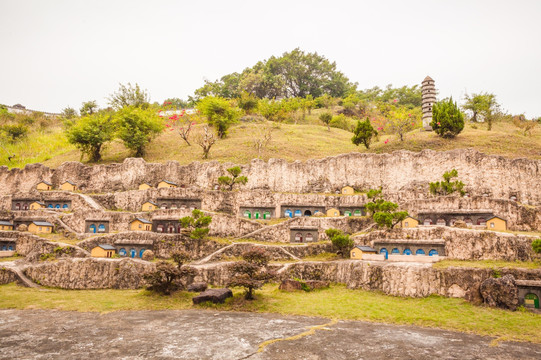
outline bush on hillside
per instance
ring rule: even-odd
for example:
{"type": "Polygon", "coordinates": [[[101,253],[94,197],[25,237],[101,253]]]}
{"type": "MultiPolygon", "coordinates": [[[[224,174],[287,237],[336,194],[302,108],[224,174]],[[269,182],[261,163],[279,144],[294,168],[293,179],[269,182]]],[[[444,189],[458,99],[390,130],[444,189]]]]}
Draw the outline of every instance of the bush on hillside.
{"type": "Polygon", "coordinates": [[[433,119],[430,125],[435,132],[440,136],[444,138],[452,138],[458,135],[464,129],[464,116],[457,105],[452,99],[452,96],[451,98],[443,100],[434,104],[432,109],[433,115],[433,119]]]}

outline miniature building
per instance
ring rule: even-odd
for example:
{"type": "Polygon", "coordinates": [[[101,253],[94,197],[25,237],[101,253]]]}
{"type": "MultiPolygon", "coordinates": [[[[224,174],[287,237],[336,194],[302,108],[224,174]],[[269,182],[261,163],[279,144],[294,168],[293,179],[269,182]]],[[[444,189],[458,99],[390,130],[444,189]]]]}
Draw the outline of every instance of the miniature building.
{"type": "Polygon", "coordinates": [[[88,219],[86,220],[85,221],[85,232],[88,233],[109,233],[109,220],[96,220],[88,219]]]}
{"type": "Polygon", "coordinates": [[[355,191],[354,191],[353,187],[349,186],[346,186],[341,189],[341,194],[346,195],[353,195],[355,191]]]}
{"type": "Polygon", "coordinates": [[[419,224],[419,220],[409,216],[405,218],[405,219],[401,221],[400,226],[400,227],[405,228],[413,228],[418,226],[419,224]]]}
{"type": "Polygon", "coordinates": [[[288,217],[292,218],[293,217],[310,216],[314,215],[318,212],[325,213],[325,207],[321,206],[313,206],[305,205],[307,206],[297,205],[281,205],[282,217],[288,217]]]}
{"type": "Polygon", "coordinates": [[[503,231],[507,230],[507,221],[504,219],[497,216],[493,216],[495,217],[490,218],[486,221],[486,225],[488,230],[503,231]]]}
{"type": "Polygon", "coordinates": [[[531,308],[540,309],[540,304],[539,300],[541,297],[541,281],[529,280],[515,280],[518,288],[518,293],[519,303],[527,308],[531,308]]]}
{"type": "Polygon", "coordinates": [[[180,209],[184,210],[187,209],[192,210],[197,209],[201,209],[202,203],[202,199],[190,198],[158,198],[156,202],[160,209],[180,209]]]}
{"type": "Polygon", "coordinates": [[[135,218],[130,224],[130,230],[135,231],[151,231],[152,223],[151,221],[141,218],[135,218]]]}
{"type": "Polygon", "coordinates": [[[141,190],[146,190],[152,188],[152,186],[150,184],[146,183],[142,183],[141,186],[140,184],[138,189],[141,190]]]}
{"type": "Polygon", "coordinates": [[[11,206],[12,211],[29,210],[32,203],[39,202],[39,200],[33,199],[12,199],[12,208],[11,206]]]}
{"type": "Polygon", "coordinates": [[[52,190],[52,184],[46,181],[42,181],[37,184],[36,189],[41,191],[52,190]]]}
{"type": "Polygon", "coordinates": [[[243,217],[249,219],[262,219],[267,220],[275,217],[275,207],[250,207],[246,206],[246,207],[243,206],[239,208],[239,214],[243,217]]]}
{"type": "Polygon", "coordinates": [[[142,258],[143,254],[145,250],[153,250],[153,240],[129,240],[118,240],[114,242],[114,246],[121,257],[142,258]]]}
{"type": "Polygon", "coordinates": [[[343,216],[364,216],[365,214],[365,212],[364,207],[346,207],[340,206],[342,207],[339,207],[340,214],[343,216]]]}
{"type": "Polygon", "coordinates": [[[30,204],[30,210],[36,210],[41,209],[45,207],[45,203],[44,203],[40,201],[35,201],[30,204]]]}
{"type": "Polygon", "coordinates": [[[432,108],[436,100],[436,94],[435,83],[433,79],[428,76],[422,81],[422,116],[423,128],[428,131],[432,130],[430,124],[432,121],[432,108]]]}
{"type": "Polygon", "coordinates": [[[179,219],[153,219],[152,222],[152,230],[153,232],[164,233],[179,233],[181,232],[183,228],[181,227],[179,219]]]}
{"type": "Polygon", "coordinates": [[[442,211],[422,211],[418,213],[419,224],[426,225],[453,226],[457,220],[462,220],[469,226],[486,226],[486,220],[495,216],[490,210],[444,210],[442,211]]]}
{"type": "Polygon", "coordinates": [[[430,240],[432,241],[419,240],[387,239],[389,240],[375,241],[373,244],[379,254],[390,255],[417,255],[440,256],[445,256],[445,240],[430,240]]]}
{"type": "Polygon", "coordinates": [[[175,183],[170,181],[164,180],[163,180],[159,182],[157,187],[160,188],[177,188],[178,186],[179,185],[175,183]]]}
{"type": "Polygon", "coordinates": [[[363,255],[363,253],[371,254],[375,254],[377,253],[376,249],[373,248],[369,246],[355,246],[350,252],[350,258],[352,259],[361,260],[363,255]]]}
{"type": "Polygon", "coordinates": [[[46,221],[32,221],[28,226],[28,231],[30,232],[39,234],[40,233],[52,233],[53,228],[53,224],[50,223],[46,221]]]}
{"type": "Polygon", "coordinates": [[[142,211],[152,211],[158,208],[158,204],[152,201],[146,201],[142,206],[142,211]]]}
{"type": "Polygon", "coordinates": [[[328,217],[336,217],[340,216],[340,211],[338,209],[332,208],[330,209],[328,209],[326,213],[328,217]]]}
{"type": "Polygon", "coordinates": [[[46,208],[50,210],[60,210],[64,211],[71,210],[71,200],[46,200],[44,203],[46,208]]]}
{"type": "Polygon", "coordinates": [[[0,220],[0,230],[5,231],[12,231],[13,229],[13,225],[10,221],[4,220],[0,220]]]}
{"type": "Polygon", "coordinates": [[[61,185],[60,189],[66,191],[74,191],[78,188],[77,187],[73,182],[70,181],[66,181],[61,185]]]}
{"type": "Polygon", "coordinates": [[[103,244],[99,244],[91,250],[91,256],[94,257],[102,257],[111,258],[116,252],[116,248],[111,245],[103,244]]]}
{"type": "Polygon", "coordinates": [[[318,228],[311,228],[299,227],[297,228],[290,228],[290,242],[294,243],[313,242],[318,242],[318,228]]]}

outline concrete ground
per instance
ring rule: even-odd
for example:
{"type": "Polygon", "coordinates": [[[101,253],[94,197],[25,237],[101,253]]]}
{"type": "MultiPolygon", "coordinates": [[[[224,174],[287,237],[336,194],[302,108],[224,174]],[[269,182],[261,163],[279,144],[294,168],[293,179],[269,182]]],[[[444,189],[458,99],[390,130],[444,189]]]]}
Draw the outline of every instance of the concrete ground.
{"type": "Polygon", "coordinates": [[[137,311],[115,312],[106,314],[37,310],[0,310],[0,359],[276,359],[501,359],[541,359],[541,344],[503,342],[491,347],[492,338],[456,332],[411,326],[401,326],[355,321],[336,321],[320,318],[237,312],[220,312],[200,310],[174,311],[137,311]]]}

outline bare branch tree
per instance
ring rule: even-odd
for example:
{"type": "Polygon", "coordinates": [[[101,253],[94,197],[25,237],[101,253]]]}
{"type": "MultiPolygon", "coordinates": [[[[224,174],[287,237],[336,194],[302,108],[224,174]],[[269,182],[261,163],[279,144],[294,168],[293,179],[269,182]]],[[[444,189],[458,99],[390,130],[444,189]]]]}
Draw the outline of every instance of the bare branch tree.
{"type": "Polygon", "coordinates": [[[263,150],[268,144],[271,141],[272,137],[272,132],[273,128],[268,124],[263,125],[259,126],[256,129],[256,133],[253,139],[254,145],[258,152],[258,158],[260,158],[263,150]]]}
{"type": "Polygon", "coordinates": [[[203,150],[203,159],[207,159],[208,157],[209,152],[211,148],[217,140],[214,134],[207,125],[207,126],[204,127],[204,133],[197,136],[195,140],[197,144],[201,146],[203,150]]]}

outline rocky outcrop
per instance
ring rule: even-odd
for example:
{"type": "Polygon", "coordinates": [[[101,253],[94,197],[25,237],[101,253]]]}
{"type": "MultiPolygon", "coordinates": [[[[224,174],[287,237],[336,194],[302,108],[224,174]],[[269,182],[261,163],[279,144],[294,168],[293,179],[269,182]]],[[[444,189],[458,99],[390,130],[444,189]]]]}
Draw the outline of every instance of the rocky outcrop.
{"type": "Polygon", "coordinates": [[[151,271],[156,266],[152,263],[129,259],[108,259],[88,258],[86,259],[64,259],[52,262],[45,262],[25,268],[24,273],[35,282],[45,286],[57,287],[65,289],[102,289],[106,288],[119,289],[136,289],[142,287],[144,284],[143,274],[147,271],[151,271]]]}
{"type": "Polygon", "coordinates": [[[18,278],[16,274],[11,268],[4,266],[0,266],[0,285],[6,284],[17,281],[19,279],[18,278]]]}
{"type": "Polygon", "coordinates": [[[224,303],[226,299],[233,296],[232,291],[226,288],[219,289],[208,289],[203,292],[199,295],[192,298],[193,304],[198,304],[206,302],[219,303],[224,303]]]}
{"type": "MultiPolygon", "coordinates": [[[[467,186],[467,191],[472,195],[482,195],[488,191],[493,198],[509,199],[514,194],[521,203],[541,204],[541,184],[538,180],[541,175],[541,160],[510,159],[499,156],[486,155],[471,149],[462,149],[442,152],[427,150],[420,152],[398,151],[388,154],[352,153],[316,160],[288,162],[282,159],[254,160],[249,164],[242,166],[243,172],[248,178],[247,189],[261,189],[282,192],[334,192],[347,184],[362,189],[376,188],[382,186],[385,193],[403,192],[403,200],[422,198],[428,191],[428,182],[440,180],[444,172],[454,168],[458,170],[461,179],[467,186]]],[[[148,163],[139,158],[127,158],[120,164],[89,166],[76,162],[66,162],[54,170],[40,164],[31,164],[22,169],[9,169],[5,166],[0,168],[0,183],[4,184],[0,193],[11,194],[18,191],[30,192],[40,180],[48,180],[57,188],[63,180],[68,178],[75,182],[82,191],[100,193],[135,189],[143,182],[154,184],[163,179],[171,180],[187,187],[196,186],[201,188],[212,189],[218,177],[225,174],[231,163],[205,162],[195,162],[184,166],[172,160],[162,164],[148,163]]]]}
{"type": "Polygon", "coordinates": [[[508,274],[500,278],[489,278],[482,282],[480,286],[480,292],[484,303],[493,307],[499,307],[515,311],[519,304],[518,289],[514,276],[508,274]]]}
{"type": "Polygon", "coordinates": [[[485,260],[528,261],[534,256],[531,244],[535,237],[498,232],[466,229],[438,226],[425,226],[408,229],[403,229],[397,228],[390,231],[374,231],[367,234],[355,236],[354,239],[358,244],[365,245],[373,245],[375,241],[399,239],[412,241],[417,240],[445,240],[445,256],[452,259],[469,260],[485,260]]]}

